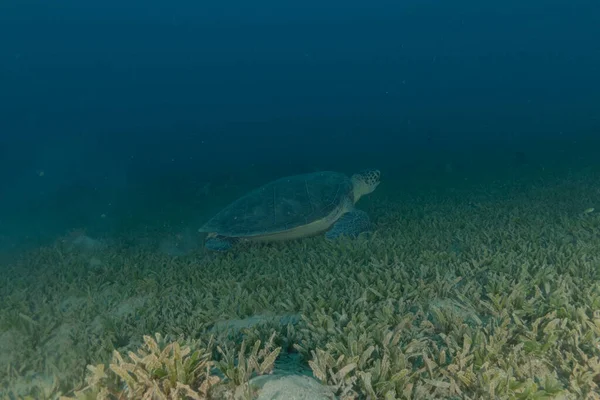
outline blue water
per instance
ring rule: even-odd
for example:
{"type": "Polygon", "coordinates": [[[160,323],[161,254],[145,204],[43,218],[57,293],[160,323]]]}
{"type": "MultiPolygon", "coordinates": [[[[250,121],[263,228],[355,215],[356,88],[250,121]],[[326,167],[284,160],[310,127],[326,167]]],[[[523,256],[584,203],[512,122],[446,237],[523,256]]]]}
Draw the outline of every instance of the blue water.
{"type": "Polygon", "coordinates": [[[0,10],[0,250],[51,241],[71,229],[85,228],[103,236],[148,224],[197,225],[216,207],[205,205],[197,193],[210,184],[208,192],[230,200],[244,189],[287,174],[333,169],[351,173],[366,167],[378,167],[389,187],[436,186],[449,175],[456,181],[481,182],[599,166],[600,129],[600,2],[564,0],[483,2],[479,1],[270,1],[252,2],[230,1],[110,1],[94,2],[70,1],[3,1],[0,10]]]}

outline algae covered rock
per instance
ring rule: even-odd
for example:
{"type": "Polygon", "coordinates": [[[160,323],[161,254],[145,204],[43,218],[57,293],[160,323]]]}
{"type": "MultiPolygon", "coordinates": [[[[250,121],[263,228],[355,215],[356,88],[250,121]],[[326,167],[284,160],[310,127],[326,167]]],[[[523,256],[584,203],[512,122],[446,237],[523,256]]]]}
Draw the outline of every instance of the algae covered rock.
{"type": "Polygon", "coordinates": [[[257,400],[328,400],[336,398],[331,390],[314,379],[304,375],[263,375],[250,380],[250,384],[259,388],[257,400]]]}

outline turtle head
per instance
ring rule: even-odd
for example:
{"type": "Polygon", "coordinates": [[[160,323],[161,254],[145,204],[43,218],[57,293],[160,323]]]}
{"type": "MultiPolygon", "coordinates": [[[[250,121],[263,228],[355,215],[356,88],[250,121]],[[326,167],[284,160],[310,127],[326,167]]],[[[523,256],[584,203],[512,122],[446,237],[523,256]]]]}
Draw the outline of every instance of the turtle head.
{"type": "Polygon", "coordinates": [[[368,194],[372,192],[376,189],[380,182],[380,171],[375,169],[368,169],[370,170],[365,170],[353,175],[352,180],[354,191],[354,201],[355,203],[364,195],[368,194]]]}

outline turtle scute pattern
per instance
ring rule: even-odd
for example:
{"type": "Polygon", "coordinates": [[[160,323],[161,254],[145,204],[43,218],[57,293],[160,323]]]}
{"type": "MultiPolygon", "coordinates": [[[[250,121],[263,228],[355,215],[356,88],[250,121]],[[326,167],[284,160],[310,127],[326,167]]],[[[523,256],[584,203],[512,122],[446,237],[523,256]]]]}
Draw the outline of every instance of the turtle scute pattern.
{"type": "Polygon", "coordinates": [[[211,220],[205,228],[226,236],[247,236],[276,233],[302,226],[323,218],[342,205],[352,192],[352,182],[346,175],[334,172],[321,172],[282,178],[265,185],[247,194],[224,209],[211,220]]]}

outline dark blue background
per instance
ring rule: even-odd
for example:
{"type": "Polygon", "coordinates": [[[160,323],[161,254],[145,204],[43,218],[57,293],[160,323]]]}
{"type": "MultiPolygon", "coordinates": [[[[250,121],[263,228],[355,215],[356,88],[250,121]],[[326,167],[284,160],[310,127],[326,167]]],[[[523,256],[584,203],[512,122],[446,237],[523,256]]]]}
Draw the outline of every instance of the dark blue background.
{"type": "Polygon", "coordinates": [[[187,194],[182,188],[222,179],[244,180],[251,169],[257,181],[288,173],[335,167],[348,172],[367,166],[381,167],[399,186],[408,175],[435,169],[450,162],[463,172],[476,170],[489,174],[509,168],[514,177],[514,158],[538,165],[600,161],[600,2],[591,0],[483,1],[191,1],[2,1],[0,10],[0,222],[5,236],[16,235],[15,224],[22,226],[22,215],[35,216],[39,228],[42,216],[61,228],[77,224],[77,220],[65,222],[65,212],[57,209],[77,205],[81,215],[98,212],[89,204],[134,197],[139,191],[187,194]]]}

